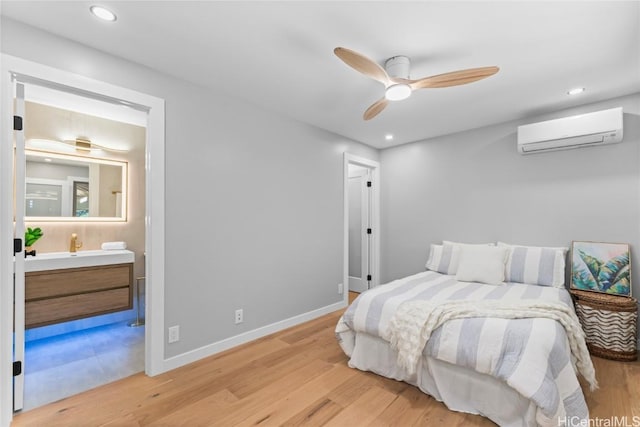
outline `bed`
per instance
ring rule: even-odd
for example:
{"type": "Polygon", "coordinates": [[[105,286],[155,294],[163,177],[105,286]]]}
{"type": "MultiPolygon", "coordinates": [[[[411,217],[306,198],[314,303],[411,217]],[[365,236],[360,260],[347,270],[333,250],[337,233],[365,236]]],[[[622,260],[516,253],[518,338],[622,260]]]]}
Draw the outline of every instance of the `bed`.
{"type": "Polygon", "coordinates": [[[362,293],[353,302],[336,325],[336,336],[352,367],[409,383],[442,402],[451,410],[483,415],[501,426],[547,426],[572,425],[588,418],[588,409],[577,377],[581,373],[593,389],[598,385],[584,341],[584,335],[575,314],[570,296],[564,286],[564,259],[567,251],[562,248],[544,248],[509,245],[467,245],[445,241],[442,245],[432,245],[426,271],[397,280],[362,293]]]}

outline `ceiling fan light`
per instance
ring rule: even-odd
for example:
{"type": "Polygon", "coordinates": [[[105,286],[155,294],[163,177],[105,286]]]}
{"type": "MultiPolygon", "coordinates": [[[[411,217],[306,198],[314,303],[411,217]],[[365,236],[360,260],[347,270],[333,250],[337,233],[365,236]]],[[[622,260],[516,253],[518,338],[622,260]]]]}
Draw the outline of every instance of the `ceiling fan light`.
{"type": "Polygon", "coordinates": [[[411,95],[412,90],[410,86],[406,84],[394,84],[388,87],[385,92],[385,97],[387,100],[394,101],[403,100],[407,98],[411,95]]]}

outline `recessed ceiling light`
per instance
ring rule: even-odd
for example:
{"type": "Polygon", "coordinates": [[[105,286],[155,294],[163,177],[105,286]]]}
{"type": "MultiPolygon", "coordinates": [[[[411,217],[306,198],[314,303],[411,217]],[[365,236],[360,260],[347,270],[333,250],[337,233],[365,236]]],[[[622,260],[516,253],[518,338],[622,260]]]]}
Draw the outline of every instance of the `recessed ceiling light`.
{"type": "Polygon", "coordinates": [[[579,88],[574,88],[568,91],[567,94],[570,95],[576,95],[581,93],[585,91],[585,88],[583,87],[577,87],[579,88]]]}
{"type": "Polygon", "coordinates": [[[90,7],[90,9],[91,13],[97,17],[103,20],[112,22],[117,20],[117,18],[115,14],[109,10],[101,6],[94,5],[90,7]]]}
{"type": "Polygon", "coordinates": [[[385,140],[390,141],[394,139],[392,138],[394,138],[392,134],[386,134],[385,136],[385,140]]]}

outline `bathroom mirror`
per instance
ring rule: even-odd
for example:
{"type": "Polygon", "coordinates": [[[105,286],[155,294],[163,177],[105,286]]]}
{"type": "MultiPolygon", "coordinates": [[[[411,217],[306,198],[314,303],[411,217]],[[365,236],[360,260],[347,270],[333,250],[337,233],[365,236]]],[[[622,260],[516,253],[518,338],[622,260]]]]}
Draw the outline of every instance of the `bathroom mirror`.
{"type": "Polygon", "coordinates": [[[26,158],[26,168],[25,215],[27,221],[125,221],[127,209],[127,162],[93,157],[34,150],[25,150],[26,158]]]}

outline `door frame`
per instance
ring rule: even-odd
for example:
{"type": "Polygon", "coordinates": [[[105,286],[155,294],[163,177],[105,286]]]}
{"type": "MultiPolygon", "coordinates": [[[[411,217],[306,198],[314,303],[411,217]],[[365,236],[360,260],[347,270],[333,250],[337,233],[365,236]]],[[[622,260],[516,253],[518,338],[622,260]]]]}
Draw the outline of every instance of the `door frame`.
{"type": "Polygon", "coordinates": [[[347,305],[349,292],[348,288],[349,254],[349,205],[348,170],[349,164],[352,164],[370,169],[371,173],[372,188],[371,199],[371,224],[372,232],[371,253],[369,254],[371,261],[370,271],[372,275],[371,288],[378,286],[380,277],[380,164],[379,162],[345,152],[343,162],[343,194],[344,198],[343,202],[344,210],[343,257],[343,279],[342,286],[344,303],[347,305]]]}
{"type": "Polygon", "coordinates": [[[0,425],[9,425],[13,415],[13,378],[9,369],[13,360],[13,243],[13,87],[12,76],[17,75],[22,82],[43,83],[51,87],[105,101],[132,106],[147,112],[145,164],[145,198],[146,202],[145,233],[146,316],[145,339],[145,374],[152,376],[165,371],[164,350],[164,296],[165,184],[165,108],[163,99],[5,54],[0,54],[1,70],[0,129],[4,129],[0,135],[0,368],[0,425]]]}

